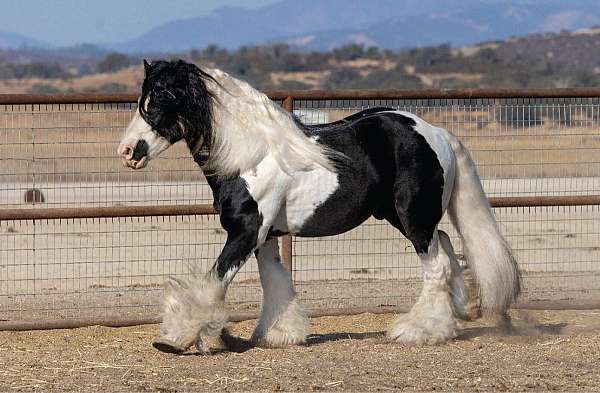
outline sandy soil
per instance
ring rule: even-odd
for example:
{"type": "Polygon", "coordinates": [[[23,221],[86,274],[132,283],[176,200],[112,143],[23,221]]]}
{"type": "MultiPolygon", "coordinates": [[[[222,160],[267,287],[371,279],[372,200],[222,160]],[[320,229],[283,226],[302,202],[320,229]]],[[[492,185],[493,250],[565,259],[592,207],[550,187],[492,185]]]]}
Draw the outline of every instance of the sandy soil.
{"type": "MultiPolygon", "coordinates": [[[[155,325],[118,328],[93,327],[70,330],[15,332],[0,332],[0,391],[64,391],[81,390],[104,391],[158,391],[162,392],[222,390],[312,391],[327,390],[476,391],[600,391],[600,310],[583,312],[567,311],[512,312],[516,330],[511,334],[502,334],[488,321],[466,322],[457,339],[440,346],[405,346],[387,341],[383,333],[394,316],[366,314],[354,316],[316,318],[312,320],[312,331],[307,345],[280,349],[250,348],[245,340],[231,339],[229,350],[205,357],[192,352],[181,356],[158,353],[149,344],[159,328],[155,325]]],[[[255,322],[248,321],[229,325],[233,336],[249,337],[255,322]]]]}

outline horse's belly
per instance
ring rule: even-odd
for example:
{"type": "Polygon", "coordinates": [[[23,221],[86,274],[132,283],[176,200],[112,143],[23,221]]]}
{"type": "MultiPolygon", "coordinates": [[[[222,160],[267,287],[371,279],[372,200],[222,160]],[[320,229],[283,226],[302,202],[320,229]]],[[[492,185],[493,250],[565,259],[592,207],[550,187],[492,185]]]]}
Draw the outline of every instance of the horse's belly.
{"type": "Polygon", "coordinates": [[[338,235],[353,229],[360,225],[372,215],[366,210],[356,210],[350,214],[340,214],[341,212],[334,208],[329,208],[323,205],[323,208],[315,212],[305,224],[294,235],[301,237],[314,237],[338,235]]]}

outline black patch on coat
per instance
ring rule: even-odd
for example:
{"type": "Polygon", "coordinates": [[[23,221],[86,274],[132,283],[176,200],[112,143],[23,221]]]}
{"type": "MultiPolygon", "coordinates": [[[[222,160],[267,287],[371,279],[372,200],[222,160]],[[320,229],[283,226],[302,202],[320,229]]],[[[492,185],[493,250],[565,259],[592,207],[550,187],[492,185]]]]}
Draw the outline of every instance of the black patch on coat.
{"type": "Polygon", "coordinates": [[[386,219],[401,231],[413,244],[418,253],[426,253],[435,228],[442,216],[442,197],[444,185],[443,171],[436,154],[423,136],[416,131],[414,120],[385,108],[373,108],[353,115],[338,122],[303,128],[308,135],[320,137],[318,142],[344,154],[349,159],[338,167],[339,188],[316,209],[297,235],[302,236],[318,236],[339,234],[357,226],[372,215],[380,219],[386,219]]]}
{"type": "Polygon", "coordinates": [[[257,246],[259,228],[262,224],[263,218],[259,212],[257,202],[253,199],[248,191],[246,182],[240,177],[221,177],[208,174],[207,181],[213,192],[215,210],[219,213],[220,221],[227,234],[227,241],[213,268],[217,271],[219,279],[223,279],[226,272],[242,264],[257,246]]]}

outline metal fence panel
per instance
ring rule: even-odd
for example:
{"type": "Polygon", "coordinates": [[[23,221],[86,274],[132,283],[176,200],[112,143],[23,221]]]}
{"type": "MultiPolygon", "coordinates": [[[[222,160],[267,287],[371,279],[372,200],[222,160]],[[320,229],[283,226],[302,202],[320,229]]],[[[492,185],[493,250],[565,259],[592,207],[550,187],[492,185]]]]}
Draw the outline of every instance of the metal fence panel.
{"type": "MultiPolygon", "coordinates": [[[[0,327],[21,321],[38,321],[41,325],[53,320],[131,318],[143,319],[157,314],[162,282],[169,275],[186,275],[188,264],[197,264],[206,271],[219,253],[225,235],[214,216],[174,216],[166,217],[108,218],[57,220],[10,220],[0,222],[0,327]]],[[[174,147],[140,173],[122,168],[115,154],[116,145],[135,108],[135,104],[70,104],[0,105],[0,206],[10,209],[195,204],[212,202],[210,190],[183,145],[174,147]],[[28,190],[40,189],[44,202],[30,193],[30,202],[25,201],[28,190]]],[[[600,103],[599,98],[471,99],[467,98],[330,100],[302,98],[294,101],[294,112],[307,123],[331,122],[366,107],[385,106],[407,110],[457,134],[474,154],[489,197],[600,195],[599,135],[600,103]]],[[[409,243],[388,224],[371,219],[357,229],[339,236],[316,239],[294,239],[294,276],[299,294],[311,309],[409,305],[420,289],[420,265],[409,243]]],[[[525,301],[553,300],[582,301],[600,298],[599,206],[511,207],[494,209],[523,269],[525,301]]],[[[237,277],[227,297],[231,308],[242,311],[257,310],[261,296],[255,262],[251,259],[237,277]]],[[[441,226],[450,233],[459,252],[460,242],[445,220],[441,226]]]]}

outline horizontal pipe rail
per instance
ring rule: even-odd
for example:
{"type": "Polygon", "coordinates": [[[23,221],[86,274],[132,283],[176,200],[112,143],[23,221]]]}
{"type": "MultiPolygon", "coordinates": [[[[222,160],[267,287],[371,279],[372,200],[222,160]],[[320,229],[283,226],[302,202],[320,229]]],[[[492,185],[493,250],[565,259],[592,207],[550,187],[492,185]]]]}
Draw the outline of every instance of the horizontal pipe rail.
{"type": "Polygon", "coordinates": [[[0,94],[0,105],[42,105],[65,104],[92,104],[137,103],[138,94],[128,93],[109,93],[105,94],[87,93],[79,94],[0,94]]]}
{"type": "MultiPolygon", "coordinates": [[[[158,316],[142,316],[140,317],[127,317],[125,318],[113,317],[86,318],[66,320],[42,321],[10,321],[0,322],[0,331],[50,330],[53,329],[67,329],[98,325],[110,327],[121,327],[160,323],[162,319],[158,316]]],[[[378,314],[399,312],[404,313],[409,312],[410,306],[383,306],[381,307],[359,307],[337,308],[309,309],[307,313],[309,317],[339,316],[348,315],[354,315],[366,313],[378,314]]],[[[258,319],[261,313],[257,311],[249,311],[245,312],[237,311],[233,311],[229,313],[228,320],[231,322],[238,322],[247,320],[258,319]]]]}
{"type": "MultiPolygon", "coordinates": [[[[136,317],[107,317],[52,320],[28,321],[0,321],[0,331],[16,331],[62,329],[68,329],[92,326],[122,327],[160,323],[161,317],[153,315],[136,317]]],[[[600,300],[595,300],[585,300],[527,301],[516,304],[511,308],[521,310],[600,310],[600,300]]],[[[410,310],[410,305],[400,305],[398,306],[383,306],[335,308],[310,309],[307,315],[313,318],[319,317],[353,315],[368,313],[374,314],[405,313],[410,310]]],[[[234,311],[229,314],[229,322],[235,322],[256,319],[261,315],[258,311],[250,311],[244,312],[234,311]]]]}
{"type": "MultiPolygon", "coordinates": [[[[98,218],[141,217],[198,215],[212,215],[217,213],[211,204],[191,204],[188,205],[129,206],[76,208],[54,208],[0,209],[0,221],[15,220],[73,219],[98,218]]],[[[489,198],[490,205],[495,208],[522,207],[582,206],[600,205],[600,195],[590,195],[588,196],[543,196],[521,197],[497,197],[489,198]]]]}
{"type": "MultiPolygon", "coordinates": [[[[479,89],[437,90],[428,89],[418,90],[308,90],[268,91],[264,92],[272,99],[282,101],[289,97],[298,100],[370,100],[393,99],[483,99],[506,98],[587,98],[600,97],[600,88],[554,88],[552,89],[479,89]]],[[[139,95],[135,93],[91,94],[84,93],[80,94],[0,94],[0,105],[86,104],[136,103],[139,95]]]]}
{"type": "Polygon", "coordinates": [[[167,205],[145,206],[127,206],[105,207],[73,208],[41,208],[19,209],[0,209],[0,221],[5,220],[33,220],[56,219],[74,219],[97,218],[138,217],[169,216],[200,215],[209,215],[216,214],[214,207],[209,204],[198,204],[194,205],[167,205]]]}
{"type": "Polygon", "coordinates": [[[538,196],[516,197],[493,197],[489,198],[490,205],[495,208],[524,207],[541,207],[564,206],[587,206],[600,205],[600,195],[582,195],[580,196],[538,196]]]}
{"type": "Polygon", "coordinates": [[[425,89],[419,90],[318,90],[282,91],[266,92],[272,100],[281,100],[291,96],[296,100],[370,100],[393,99],[473,99],[518,98],[587,98],[600,97],[600,88],[557,88],[555,89],[476,89],[442,90],[425,89]]]}

